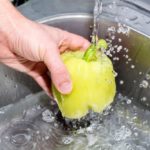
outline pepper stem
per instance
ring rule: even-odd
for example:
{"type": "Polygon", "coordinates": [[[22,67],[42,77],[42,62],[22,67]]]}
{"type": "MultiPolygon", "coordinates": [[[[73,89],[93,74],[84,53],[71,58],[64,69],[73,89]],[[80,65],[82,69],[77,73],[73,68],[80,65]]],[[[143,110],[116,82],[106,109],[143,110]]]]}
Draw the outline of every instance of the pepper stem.
{"type": "Polygon", "coordinates": [[[100,49],[107,49],[107,44],[105,40],[104,39],[100,39],[97,43],[95,46],[95,44],[91,44],[87,50],[86,51],[83,57],[84,60],[88,62],[97,60],[97,51],[100,49]]]}

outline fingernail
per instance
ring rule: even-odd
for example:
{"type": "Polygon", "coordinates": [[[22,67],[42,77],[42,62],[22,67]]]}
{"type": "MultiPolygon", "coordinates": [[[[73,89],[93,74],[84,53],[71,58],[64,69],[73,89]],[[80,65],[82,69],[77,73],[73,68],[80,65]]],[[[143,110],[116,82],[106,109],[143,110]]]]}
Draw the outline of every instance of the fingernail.
{"type": "Polygon", "coordinates": [[[65,82],[60,85],[60,90],[62,94],[67,94],[71,92],[72,88],[72,84],[69,82],[65,82]]]}
{"type": "Polygon", "coordinates": [[[82,45],[83,49],[84,50],[85,50],[91,45],[89,44],[91,43],[88,42],[84,43],[83,47],[82,45]]]}

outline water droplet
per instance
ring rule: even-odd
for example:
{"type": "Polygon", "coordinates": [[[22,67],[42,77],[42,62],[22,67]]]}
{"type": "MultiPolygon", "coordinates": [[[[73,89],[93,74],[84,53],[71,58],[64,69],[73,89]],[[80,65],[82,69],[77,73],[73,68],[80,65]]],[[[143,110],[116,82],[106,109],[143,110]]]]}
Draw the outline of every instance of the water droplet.
{"type": "Polygon", "coordinates": [[[118,23],[118,26],[117,33],[121,34],[120,33],[124,34],[128,36],[130,31],[129,27],[124,24],[118,23]]]}
{"type": "Polygon", "coordinates": [[[115,38],[114,34],[112,37],[111,35],[111,39],[114,40],[115,38]]]}
{"type": "Polygon", "coordinates": [[[114,62],[115,61],[119,61],[119,57],[113,57],[114,62]]]}
{"type": "Polygon", "coordinates": [[[112,57],[112,54],[110,53],[107,55],[110,57],[112,57]]]}
{"type": "Polygon", "coordinates": [[[148,99],[146,97],[142,97],[141,100],[143,102],[144,102],[148,99]]]}
{"type": "Polygon", "coordinates": [[[124,81],[122,80],[120,80],[120,84],[123,85],[124,83],[124,81]]]}
{"type": "Polygon", "coordinates": [[[50,123],[54,121],[55,119],[52,113],[52,111],[51,113],[48,109],[46,110],[42,113],[42,119],[46,122],[50,123]]]}
{"type": "Polygon", "coordinates": [[[138,137],[138,133],[136,132],[134,132],[134,134],[137,138],[138,137]]]}
{"type": "Polygon", "coordinates": [[[113,70],[114,77],[117,77],[118,75],[118,73],[114,71],[113,70]]]}
{"type": "Polygon", "coordinates": [[[49,140],[50,136],[45,136],[45,140],[49,140]]]}
{"type": "Polygon", "coordinates": [[[144,88],[148,88],[149,84],[147,80],[143,80],[140,84],[139,87],[144,88]]]}
{"type": "Polygon", "coordinates": [[[128,59],[130,57],[128,55],[124,55],[126,56],[124,57],[128,59]]]}
{"type": "Polygon", "coordinates": [[[37,110],[41,110],[41,106],[39,104],[36,108],[37,110]]]}
{"type": "Polygon", "coordinates": [[[121,44],[119,47],[118,45],[117,52],[120,52],[122,50],[123,46],[121,44]]]}
{"type": "Polygon", "coordinates": [[[150,74],[146,74],[146,80],[150,80],[150,74]]]}
{"type": "Polygon", "coordinates": [[[116,31],[115,27],[113,26],[110,27],[106,30],[109,32],[115,33],[116,31]]]}
{"type": "Polygon", "coordinates": [[[122,42],[122,39],[120,38],[118,38],[118,42],[122,42]]]}
{"type": "Polygon", "coordinates": [[[131,99],[127,99],[126,103],[129,104],[133,103],[132,102],[132,100],[131,99]]]}
{"type": "Polygon", "coordinates": [[[73,138],[68,136],[69,137],[63,137],[62,139],[62,143],[66,145],[70,144],[74,141],[73,138]]]}
{"type": "Polygon", "coordinates": [[[148,120],[144,120],[146,121],[143,121],[143,125],[147,125],[148,124],[148,120]]]}
{"type": "Polygon", "coordinates": [[[129,57],[128,61],[132,61],[131,57],[130,59],[129,57]]]}
{"type": "Polygon", "coordinates": [[[127,54],[129,50],[126,48],[124,48],[124,50],[127,54]]]}
{"type": "Polygon", "coordinates": [[[57,129],[59,127],[58,123],[54,123],[54,125],[57,129]]]}
{"type": "Polygon", "coordinates": [[[93,125],[90,126],[86,128],[87,133],[93,134],[92,133],[94,132],[94,128],[91,126],[93,125]]]}
{"type": "Polygon", "coordinates": [[[117,52],[115,51],[111,52],[114,54],[117,52]]]}
{"type": "Polygon", "coordinates": [[[111,55],[111,53],[109,49],[107,52],[106,50],[106,55],[109,56],[111,55]]]}
{"type": "Polygon", "coordinates": [[[135,65],[131,65],[131,69],[134,69],[135,67],[135,65]]]}

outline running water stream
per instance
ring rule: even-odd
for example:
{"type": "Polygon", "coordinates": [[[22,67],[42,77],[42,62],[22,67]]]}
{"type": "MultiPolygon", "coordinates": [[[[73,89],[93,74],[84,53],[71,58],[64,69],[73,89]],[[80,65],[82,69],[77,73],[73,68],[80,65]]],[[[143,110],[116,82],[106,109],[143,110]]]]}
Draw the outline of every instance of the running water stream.
{"type": "MultiPolygon", "coordinates": [[[[42,92],[41,92],[34,95],[30,95],[15,104],[11,104],[7,106],[0,108],[0,150],[150,150],[150,111],[136,104],[132,99],[122,95],[121,93],[117,93],[114,103],[110,106],[101,114],[91,112],[86,116],[80,120],[70,120],[62,118],[59,112],[56,104],[51,100],[42,92]]],[[[99,26],[98,22],[99,16],[102,11],[102,0],[96,0],[96,3],[94,11],[94,24],[93,35],[97,38],[99,26]]],[[[107,41],[111,43],[112,38],[115,34],[115,32],[120,32],[127,35],[128,28],[119,24],[118,29],[116,29],[113,27],[107,28],[111,35],[111,39],[107,41]]],[[[149,83],[149,82],[144,81],[139,85],[142,88],[147,88],[149,83]]],[[[128,52],[128,48],[123,48],[121,45],[117,47],[117,52],[120,52],[122,49],[128,52]]],[[[111,52],[115,49],[110,45],[107,53],[111,56],[111,52]]],[[[125,81],[121,80],[119,84],[123,85],[125,81]]],[[[143,96],[143,101],[147,101],[147,98],[143,96]]],[[[114,61],[118,61],[118,58],[113,58],[114,61]]],[[[147,75],[147,80],[149,80],[150,76],[147,75]]],[[[123,39],[118,39],[119,42],[123,39]]],[[[130,58],[125,58],[129,61],[130,58]]],[[[118,74],[116,72],[115,76],[118,74]]],[[[130,68],[133,69],[133,66],[130,68]]],[[[97,41],[93,41],[94,43],[97,41]]]]}
{"type": "Polygon", "coordinates": [[[93,23],[93,27],[92,40],[92,44],[93,42],[96,46],[98,41],[99,36],[98,38],[98,34],[99,22],[98,24],[100,16],[102,12],[102,0],[95,0],[95,5],[93,13],[94,14],[93,23]]]}

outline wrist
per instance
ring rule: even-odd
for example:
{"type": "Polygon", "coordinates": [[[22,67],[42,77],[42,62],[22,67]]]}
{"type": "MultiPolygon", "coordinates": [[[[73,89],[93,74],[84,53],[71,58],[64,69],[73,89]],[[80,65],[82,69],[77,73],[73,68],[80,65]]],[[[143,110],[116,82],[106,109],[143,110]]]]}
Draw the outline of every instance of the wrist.
{"type": "Polygon", "coordinates": [[[17,9],[8,1],[10,0],[1,0],[0,5],[0,32],[4,34],[5,36],[9,36],[14,35],[12,34],[19,32],[16,30],[18,30],[22,23],[23,25],[24,21],[25,23],[27,19],[17,11],[17,9]]]}
{"type": "Polygon", "coordinates": [[[30,24],[31,21],[26,18],[18,11],[17,10],[9,1],[10,0],[0,0],[1,1],[0,4],[0,36],[0,40],[3,35],[3,40],[4,38],[6,42],[7,41],[8,44],[10,49],[12,50],[15,49],[15,44],[20,37],[20,35],[25,35],[22,32],[26,29],[24,28],[29,28],[30,24]]]}

